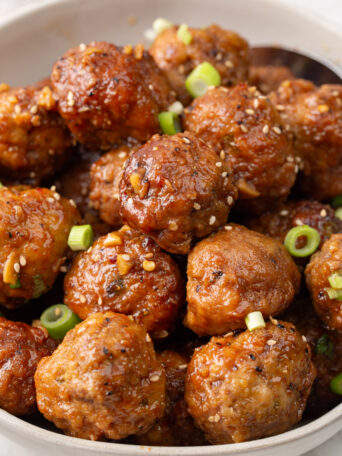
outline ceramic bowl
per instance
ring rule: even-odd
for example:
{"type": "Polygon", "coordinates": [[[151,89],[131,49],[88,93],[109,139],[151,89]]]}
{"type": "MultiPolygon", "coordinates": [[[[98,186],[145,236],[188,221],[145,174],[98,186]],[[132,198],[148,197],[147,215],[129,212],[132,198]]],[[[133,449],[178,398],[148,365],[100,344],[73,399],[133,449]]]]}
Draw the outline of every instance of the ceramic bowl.
{"type": "MultiPolygon", "coordinates": [[[[93,40],[105,40],[119,44],[141,42],[143,33],[156,17],[165,17],[177,23],[183,22],[196,26],[203,26],[214,22],[239,32],[254,44],[278,44],[322,57],[341,67],[342,31],[314,16],[288,7],[285,3],[273,0],[74,0],[42,0],[0,20],[0,81],[13,85],[30,83],[48,75],[55,59],[70,47],[93,40]]],[[[25,454],[47,454],[51,456],[111,455],[120,456],[166,456],[183,455],[189,456],[258,455],[297,456],[323,443],[342,428],[342,403],[333,410],[316,420],[302,424],[295,429],[274,437],[238,444],[183,448],[161,447],[146,447],[82,440],[69,437],[43,427],[41,423],[27,422],[0,410],[0,432],[25,448],[25,454]]]]}

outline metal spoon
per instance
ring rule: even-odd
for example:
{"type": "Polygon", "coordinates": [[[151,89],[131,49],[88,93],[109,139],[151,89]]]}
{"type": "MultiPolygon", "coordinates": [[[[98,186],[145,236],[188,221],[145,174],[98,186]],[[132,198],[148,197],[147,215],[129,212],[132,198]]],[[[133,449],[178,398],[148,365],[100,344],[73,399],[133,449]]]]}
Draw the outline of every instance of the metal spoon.
{"type": "Polygon", "coordinates": [[[254,47],[252,50],[252,65],[258,66],[262,65],[281,66],[288,66],[296,78],[308,79],[317,85],[328,84],[342,84],[342,69],[333,63],[320,58],[320,62],[317,57],[313,57],[292,50],[279,47],[254,47]]]}

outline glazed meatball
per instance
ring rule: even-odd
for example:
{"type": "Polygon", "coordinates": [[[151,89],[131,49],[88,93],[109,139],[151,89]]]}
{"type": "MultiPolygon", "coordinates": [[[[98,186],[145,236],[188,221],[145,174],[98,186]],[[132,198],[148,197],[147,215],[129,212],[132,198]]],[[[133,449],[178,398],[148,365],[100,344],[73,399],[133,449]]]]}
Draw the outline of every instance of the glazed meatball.
{"type": "Polygon", "coordinates": [[[214,150],[190,133],[180,133],[172,136],[155,136],[143,146],[131,155],[126,164],[120,186],[120,193],[121,213],[124,220],[131,226],[138,229],[153,238],[159,246],[169,252],[179,254],[188,254],[193,238],[201,238],[206,236],[226,222],[229,211],[236,198],[236,189],[228,172],[226,165],[219,160],[214,150]]]}
{"type": "Polygon", "coordinates": [[[35,376],[38,408],[43,415],[68,435],[92,440],[109,439],[119,440],[131,434],[145,433],[163,414],[165,405],[165,376],[162,366],[157,360],[151,340],[143,327],[135,323],[127,316],[110,312],[93,314],[69,332],[52,356],[44,358],[39,364],[35,376]]]}
{"type": "Polygon", "coordinates": [[[188,267],[187,297],[188,307],[184,324],[199,335],[219,335],[231,330],[245,327],[245,316],[254,311],[260,311],[265,318],[278,314],[286,309],[299,289],[300,281],[300,274],[293,260],[284,247],[277,241],[239,225],[231,224],[197,244],[189,256],[188,267]]]}
{"type": "Polygon", "coordinates": [[[249,81],[252,86],[256,86],[262,93],[267,94],[272,91],[277,90],[280,85],[283,81],[288,80],[295,79],[289,67],[284,66],[262,65],[258,66],[251,66],[250,69],[249,81]]]}
{"type": "Polygon", "coordinates": [[[258,231],[276,239],[281,242],[283,242],[289,230],[299,225],[308,225],[315,229],[319,232],[321,239],[321,245],[335,233],[342,232],[342,221],[336,216],[334,211],[329,205],[325,205],[316,201],[304,200],[305,201],[291,202],[281,205],[275,210],[265,213],[261,216],[255,219],[249,219],[248,226],[253,230],[258,231]]]}
{"type": "Polygon", "coordinates": [[[203,29],[188,28],[192,37],[191,44],[186,44],[177,36],[178,28],[177,26],[172,27],[159,34],[149,50],[158,65],[167,75],[171,86],[176,93],[178,99],[185,105],[191,103],[191,97],[185,87],[185,80],[192,70],[198,65],[203,62],[208,62],[212,64],[220,74],[222,85],[228,86],[247,81],[248,77],[249,55],[249,47],[248,42],[234,32],[223,29],[216,25],[212,25],[203,29]]]}
{"type": "Polygon", "coordinates": [[[160,338],[167,336],[172,329],[178,317],[180,307],[184,301],[184,285],[178,268],[169,255],[161,251],[154,241],[146,236],[131,230],[125,226],[121,230],[100,238],[94,243],[91,249],[79,255],[75,260],[65,279],[64,285],[65,295],[64,302],[82,319],[95,312],[111,310],[117,312],[132,315],[138,322],[143,324],[153,337],[160,338]]]}
{"type": "Polygon", "coordinates": [[[330,381],[338,374],[342,371],[342,335],[335,331],[330,331],[326,329],[315,313],[313,308],[310,302],[305,302],[305,306],[298,306],[295,301],[288,312],[283,318],[293,323],[301,334],[305,336],[311,348],[312,356],[312,360],[316,368],[317,376],[311,393],[308,399],[307,407],[306,411],[311,415],[320,416],[327,412],[342,401],[341,396],[332,392],[330,388],[330,381]]]}
{"type": "Polygon", "coordinates": [[[54,191],[43,188],[27,189],[23,190],[3,187],[0,191],[0,237],[1,241],[0,256],[0,273],[3,279],[0,286],[0,304],[10,309],[21,305],[33,298],[37,298],[51,288],[57,277],[60,267],[65,260],[64,256],[67,250],[67,239],[72,226],[80,221],[77,209],[67,200],[54,191]]]}
{"type": "Polygon", "coordinates": [[[124,165],[132,149],[127,146],[122,146],[108,152],[104,155],[92,165],[90,173],[91,184],[90,189],[90,199],[94,208],[99,211],[101,219],[108,224],[114,227],[122,225],[122,221],[120,213],[119,190],[119,186],[123,172],[124,165]]]}
{"type": "Polygon", "coordinates": [[[324,85],[316,88],[311,82],[303,80],[284,81],[277,91],[270,95],[273,102],[277,104],[287,130],[291,136],[295,153],[301,161],[300,166],[302,171],[298,177],[299,190],[309,197],[319,200],[326,200],[342,193],[342,85],[324,85]]]}
{"type": "Polygon", "coordinates": [[[221,87],[211,89],[203,96],[196,99],[189,108],[185,109],[185,128],[191,131],[213,146],[224,162],[233,170],[239,191],[239,206],[246,211],[261,212],[280,199],[285,199],[294,183],[297,169],[294,162],[293,152],[286,135],[282,130],[280,116],[273,105],[253,87],[249,87],[245,84],[241,84],[233,88],[229,89],[221,87]]]}
{"type": "Polygon", "coordinates": [[[58,108],[67,125],[77,140],[89,147],[108,149],[116,143],[121,142],[130,136],[142,141],[146,141],[155,133],[159,131],[158,115],[159,111],[165,111],[173,99],[170,93],[170,88],[165,78],[149,54],[139,45],[134,49],[129,46],[123,49],[112,44],[104,42],[92,42],[87,46],[83,44],[70,50],[56,62],[53,68],[51,78],[55,94],[58,100],[58,108]]]}
{"type": "Polygon", "coordinates": [[[145,434],[135,437],[134,443],[141,445],[176,446],[194,446],[206,444],[202,431],[195,426],[192,419],[187,410],[187,406],[184,399],[184,386],[186,374],[187,360],[182,356],[176,352],[169,350],[165,350],[157,355],[157,359],[162,365],[165,371],[166,377],[166,405],[164,417],[152,428],[145,434]]]}
{"type": "Polygon", "coordinates": [[[50,88],[50,81],[46,81],[46,85],[29,86],[24,88],[15,88],[11,89],[7,86],[2,85],[3,89],[0,93],[0,172],[3,176],[18,179],[31,178],[39,181],[54,174],[62,168],[70,154],[71,138],[64,122],[59,115],[56,108],[56,103],[50,88]]]}
{"type": "Polygon", "coordinates": [[[306,282],[311,293],[315,309],[318,315],[325,325],[332,330],[336,330],[342,333],[342,304],[340,300],[334,299],[330,299],[328,295],[327,290],[330,286],[328,278],[334,273],[340,273],[342,270],[342,234],[333,234],[323,245],[320,251],[313,255],[305,270],[306,282]]]}
{"type": "Polygon", "coordinates": [[[300,421],[315,377],[315,370],[311,361],[310,348],[292,324],[274,321],[275,324],[267,323],[265,328],[243,332],[237,336],[231,335],[212,339],[208,344],[196,351],[188,367],[185,391],[185,398],[192,416],[205,433],[209,441],[214,444],[220,444],[246,441],[278,434],[287,431],[300,421]]]}
{"type": "Polygon", "coordinates": [[[43,357],[51,355],[56,346],[55,342],[48,337],[47,332],[37,328],[33,328],[25,323],[8,321],[4,318],[0,318],[0,407],[12,414],[17,415],[26,415],[36,411],[36,398],[34,382],[34,374],[39,360],[43,357]]]}

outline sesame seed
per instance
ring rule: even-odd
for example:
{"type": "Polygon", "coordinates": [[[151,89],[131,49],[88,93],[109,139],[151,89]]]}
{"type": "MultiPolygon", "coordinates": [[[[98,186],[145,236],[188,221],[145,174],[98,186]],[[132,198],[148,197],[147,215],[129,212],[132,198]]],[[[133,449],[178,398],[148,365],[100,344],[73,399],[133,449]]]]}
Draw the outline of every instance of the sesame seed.
{"type": "Polygon", "coordinates": [[[156,263],[154,261],[144,260],[143,263],[143,268],[145,271],[152,272],[156,267],[156,263]]]}
{"type": "Polygon", "coordinates": [[[222,60],[223,54],[220,52],[218,52],[216,56],[216,60],[222,60]]]}
{"type": "Polygon", "coordinates": [[[225,171],[224,172],[223,171],[221,175],[223,178],[227,177],[228,173],[229,172],[225,171]]]}
{"type": "Polygon", "coordinates": [[[320,216],[322,217],[326,217],[327,215],[327,211],[324,209],[323,208],[320,212],[320,216]]]}
{"type": "Polygon", "coordinates": [[[233,197],[232,196],[228,196],[227,199],[227,201],[228,205],[232,205],[234,201],[233,197]]]}
{"type": "Polygon", "coordinates": [[[241,124],[240,126],[241,130],[245,133],[249,132],[248,131],[247,127],[245,125],[241,124]]]}
{"type": "Polygon", "coordinates": [[[294,221],[295,225],[299,226],[303,225],[303,222],[299,219],[297,219],[294,221]]]}
{"type": "Polygon", "coordinates": [[[248,88],[248,90],[250,93],[254,93],[256,91],[256,87],[254,86],[252,86],[248,88]]]}
{"type": "Polygon", "coordinates": [[[303,335],[302,336],[302,340],[305,342],[307,342],[307,338],[303,335]]]}
{"type": "Polygon", "coordinates": [[[274,128],[273,126],[273,130],[276,134],[280,135],[282,132],[280,128],[276,126],[274,128]]]}
{"type": "Polygon", "coordinates": [[[151,252],[150,252],[146,254],[145,257],[146,259],[150,259],[153,258],[154,254],[151,252]]]}
{"type": "Polygon", "coordinates": [[[151,338],[148,333],[146,336],[146,342],[151,342],[151,338]]]}
{"type": "Polygon", "coordinates": [[[172,220],[169,223],[169,229],[172,231],[176,231],[178,230],[178,226],[176,222],[172,220]]]}
{"type": "Polygon", "coordinates": [[[19,263],[15,263],[13,267],[15,272],[18,273],[20,272],[20,265],[19,263]]]}
{"type": "Polygon", "coordinates": [[[74,95],[72,91],[69,91],[67,95],[67,104],[72,107],[75,103],[74,99],[74,95]]]}
{"type": "Polygon", "coordinates": [[[152,92],[154,89],[154,88],[152,84],[149,84],[148,87],[152,92]]]}
{"type": "Polygon", "coordinates": [[[289,213],[289,211],[285,209],[281,211],[280,210],[280,215],[283,216],[287,216],[289,213]]]}
{"type": "Polygon", "coordinates": [[[282,111],[286,109],[285,108],[283,105],[279,104],[278,105],[277,103],[276,108],[278,111],[282,111]]]}
{"type": "Polygon", "coordinates": [[[216,220],[216,217],[213,215],[212,215],[209,220],[209,225],[211,225],[215,224],[216,220]]]}
{"type": "Polygon", "coordinates": [[[263,129],[262,130],[263,133],[266,134],[269,132],[269,126],[268,125],[264,125],[263,129]]]}
{"type": "Polygon", "coordinates": [[[276,344],[276,341],[272,339],[270,339],[267,341],[267,345],[272,346],[276,344]]]}
{"type": "Polygon", "coordinates": [[[67,272],[67,267],[63,265],[63,267],[62,265],[59,269],[60,272],[65,273],[67,272]]]}
{"type": "Polygon", "coordinates": [[[101,295],[98,299],[98,304],[101,305],[102,303],[102,299],[101,295]]]}
{"type": "Polygon", "coordinates": [[[80,51],[84,51],[86,49],[86,45],[83,43],[82,42],[79,46],[80,51]]]}
{"type": "Polygon", "coordinates": [[[222,168],[222,162],[216,162],[216,167],[220,168],[221,166],[222,168]]]}
{"type": "Polygon", "coordinates": [[[209,416],[208,421],[212,423],[215,421],[215,420],[214,416],[209,416]]]}
{"type": "Polygon", "coordinates": [[[130,261],[131,258],[130,255],[126,254],[122,254],[121,257],[124,261],[130,261]]]}
{"type": "Polygon", "coordinates": [[[281,377],[274,377],[272,380],[272,382],[280,382],[281,381],[281,377]]]}
{"type": "Polygon", "coordinates": [[[226,151],[222,150],[220,152],[220,157],[223,161],[225,158],[225,152],[226,151]]]}
{"type": "Polygon", "coordinates": [[[226,62],[224,63],[227,68],[233,68],[234,66],[233,62],[230,61],[230,60],[226,60],[228,61],[224,61],[226,62]]]}
{"type": "Polygon", "coordinates": [[[199,203],[195,202],[193,205],[193,208],[196,210],[200,210],[201,209],[201,205],[199,203]]]}
{"type": "Polygon", "coordinates": [[[15,105],[14,110],[16,114],[20,114],[21,110],[21,109],[20,105],[15,105]]]}
{"type": "Polygon", "coordinates": [[[121,151],[118,155],[119,158],[125,158],[127,156],[127,152],[123,151],[121,151]]]}
{"type": "Polygon", "coordinates": [[[232,226],[227,225],[223,228],[226,228],[224,229],[228,231],[232,230],[232,226]]]}
{"type": "Polygon", "coordinates": [[[129,205],[133,204],[133,198],[131,197],[130,198],[129,197],[127,201],[129,205]]]}
{"type": "Polygon", "coordinates": [[[177,367],[180,369],[186,369],[187,368],[187,364],[182,364],[177,367]]]}
{"type": "Polygon", "coordinates": [[[38,111],[38,106],[35,105],[30,108],[30,112],[33,114],[36,114],[38,111]]]}
{"type": "Polygon", "coordinates": [[[183,141],[187,144],[190,144],[191,142],[187,137],[183,137],[183,141]]]}
{"type": "Polygon", "coordinates": [[[332,95],[337,97],[338,95],[339,97],[339,91],[335,90],[333,92],[332,90],[332,95]]]}
{"type": "Polygon", "coordinates": [[[255,113],[256,112],[252,109],[247,109],[246,108],[245,113],[249,115],[254,115],[255,113]]]}
{"type": "Polygon", "coordinates": [[[21,266],[26,266],[27,262],[26,258],[25,258],[22,254],[19,259],[19,262],[21,266]]]}
{"type": "Polygon", "coordinates": [[[158,375],[154,375],[150,378],[151,382],[157,382],[160,378],[160,376],[158,375]]]}
{"type": "Polygon", "coordinates": [[[56,191],[56,186],[54,185],[50,187],[51,192],[52,191],[56,191]]]}
{"type": "Polygon", "coordinates": [[[69,202],[73,207],[76,207],[76,202],[75,204],[74,200],[70,199],[69,202]]]}
{"type": "Polygon", "coordinates": [[[54,198],[50,197],[46,198],[46,199],[49,203],[53,203],[55,201],[54,198]]]}
{"type": "Polygon", "coordinates": [[[297,174],[299,171],[299,166],[297,165],[295,165],[294,172],[297,174]]]}
{"type": "Polygon", "coordinates": [[[86,297],[85,296],[81,294],[79,297],[79,299],[81,303],[85,303],[86,301],[86,297]]]}
{"type": "Polygon", "coordinates": [[[278,324],[278,320],[275,319],[271,316],[270,315],[270,320],[273,325],[277,325],[278,324]]]}
{"type": "Polygon", "coordinates": [[[290,156],[287,156],[286,159],[286,161],[291,163],[294,162],[294,157],[290,156]]]}
{"type": "Polygon", "coordinates": [[[30,178],[35,178],[36,177],[36,173],[32,171],[31,173],[30,171],[30,178]]]}
{"type": "Polygon", "coordinates": [[[57,200],[57,201],[61,199],[61,197],[59,193],[55,193],[54,196],[55,200],[57,200]]]}
{"type": "Polygon", "coordinates": [[[256,110],[259,106],[259,100],[258,99],[254,99],[253,104],[253,105],[256,110]]]}

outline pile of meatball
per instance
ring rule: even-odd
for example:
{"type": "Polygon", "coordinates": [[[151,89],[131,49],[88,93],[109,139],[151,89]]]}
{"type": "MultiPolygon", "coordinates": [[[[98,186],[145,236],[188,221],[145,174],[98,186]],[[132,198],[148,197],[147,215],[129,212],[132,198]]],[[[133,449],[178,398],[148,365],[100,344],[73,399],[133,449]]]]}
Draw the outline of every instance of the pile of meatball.
{"type": "Polygon", "coordinates": [[[110,440],[143,445],[188,446],[242,442],[279,434],[292,428],[305,416],[318,417],[339,403],[342,396],[330,390],[330,381],[342,371],[342,302],[327,295],[330,274],[342,272],[342,222],[328,202],[342,193],[342,85],[315,86],[312,82],[295,78],[289,69],[281,67],[251,67],[249,43],[237,34],[214,25],[199,29],[188,27],[192,42],[180,40],[176,24],[160,32],[148,50],[142,45],[120,47],[106,42],[94,42],[69,49],[54,65],[49,78],[27,87],[12,88],[4,83],[0,85],[0,301],[0,408],[20,417],[40,413],[67,435],[94,440],[110,440]],[[36,320],[42,310],[61,301],[83,320],[60,340],[54,340],[36,320]],[[309,224],[320,233],[320,246],[313,256],[299,259],[292,257],[282,243],[290,229],[309,224]],[[209,62],[220,75],[222,85],[209,87],[205,94],[193,99],[185,88],[186,77],[202,62],[209,62]],[[67,240],[73,225],[91,224],[96,239],[88,249],[75,254],[68,247],[67,240]],[[173,135],[162,134],[157,114],[168,111],[176,101],[181,108],[180,118],[182,131],[173,135]],[[245,317],[255,311],[261,312],[266,325],[253,330],[246,329],[245,317]]]}

